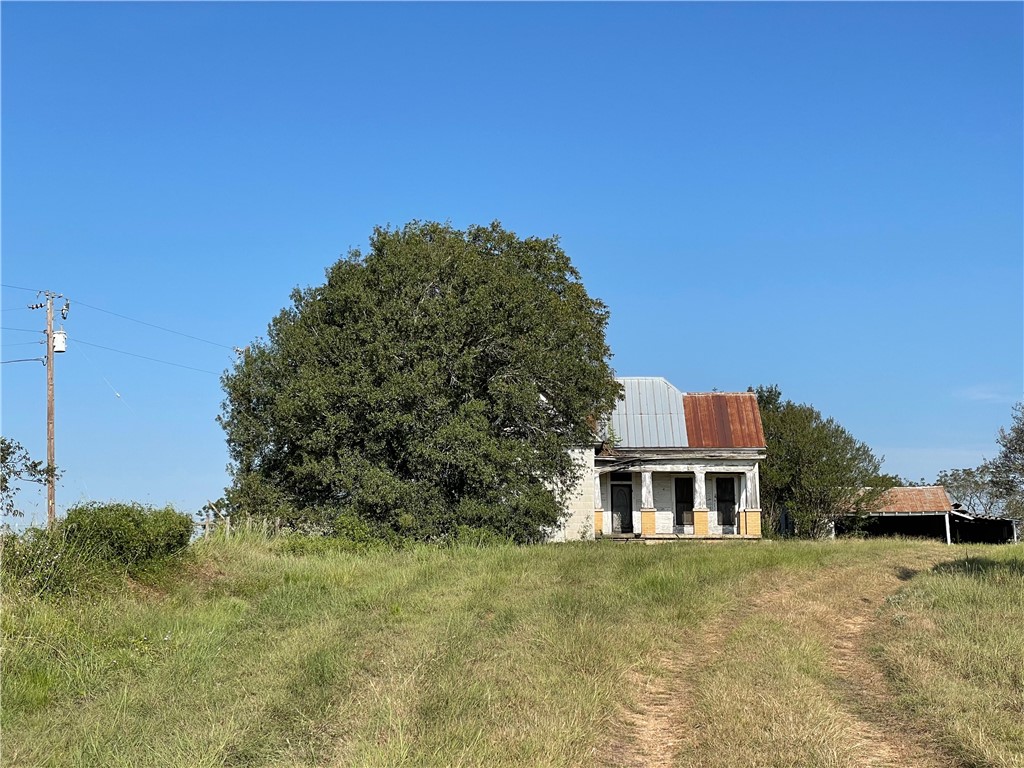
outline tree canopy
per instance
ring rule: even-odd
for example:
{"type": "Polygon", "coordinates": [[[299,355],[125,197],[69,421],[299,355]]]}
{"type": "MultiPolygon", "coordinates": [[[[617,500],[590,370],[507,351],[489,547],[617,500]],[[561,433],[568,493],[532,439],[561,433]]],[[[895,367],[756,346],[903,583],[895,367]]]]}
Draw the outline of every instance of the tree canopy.
{"type": "Polygon", "coordinates": [[[49,470],[40,460],[33,460],[27,450],[18,442],[0,435],[0,516],[21,516],[25,513],[18,508],[16,498],[22,483],[46,484],[51,476],[59,477],[60,473],[54,468],[49,470]]]}
{"type": "Polygon", "coordinates": [[[790,531],[798,535],[815,538],[828,534],[837,520],[848,515],[858,516],[874,507],[886,490],[895,484],[895,478],[881,475],[881,462],[866,444],[857,440],[833,418],[826,418],[814,407],[784,399],[778,386],[760,386],[756,390],[767,446],[767,457],[761,466],[761,499],[766,529],[777,531],[784,518],[790,531]]]}
{"type": "Polygon", "coordinates": [[[1001,451],[992,461],[984,461],[976,468],[953,469],[939,473],[936,482],[944,486],[952,498],[970,511],[1020,519],[1024,519],[1024,403],[1018,403],[1013,407],[1011,429],[1000,428],[997,439],[1001,451]]]}
{"type": "Polygon", "coordinates": [[[292,303],[270,322],[267,339],[252,344],[222,381],[226,394],[220,419],[227,436],[234,480],[227,497],[244,514],[280,517],[287,522],[333,524],[340,517],[417,538],[444,537],[461,525],[489,529],[517,540],[535,540],[560,519],[565,491],[580,475],[568,449],[592,442],[594,424],[611,410],[618,395],[605,336],[608,313],[605,305],[589,296],[557,238],[520,238],[495,223],[459,231],[444,223],[413,222],[400,229],[375,228],[368,252],[353,251],[326,270],[326,284],[292,292],[292,303]]]}

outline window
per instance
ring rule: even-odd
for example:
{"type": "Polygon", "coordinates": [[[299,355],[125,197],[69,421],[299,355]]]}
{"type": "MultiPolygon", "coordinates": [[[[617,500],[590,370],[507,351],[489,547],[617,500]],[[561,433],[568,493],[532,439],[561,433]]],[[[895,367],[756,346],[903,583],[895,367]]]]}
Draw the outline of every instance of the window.
{"type": "Polygon", "coordinates": [[[694,481],[692,477],[682,477],[674,479],[675,491],[675,526],[692,526],[694,522],[694,481]]]}

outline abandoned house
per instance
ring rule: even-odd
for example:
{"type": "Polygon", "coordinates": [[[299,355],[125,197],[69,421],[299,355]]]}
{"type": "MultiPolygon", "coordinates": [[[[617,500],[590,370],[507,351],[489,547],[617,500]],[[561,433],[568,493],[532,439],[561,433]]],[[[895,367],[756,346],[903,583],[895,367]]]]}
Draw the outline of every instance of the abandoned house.
{"type": "Polygon", "coordinates": [[[556,540],[602,537],[655,539],[686,538],[761,538],[761,520],[758,463],[766,457],[765,441],[756,397],[753,393],[684,393],[661,377],[619,378],[625,392],[607,422],[599,431],[595,446],[576,451],[584,470],[583,479],[569,500],[567,517],[551,537],[556,540]]]}

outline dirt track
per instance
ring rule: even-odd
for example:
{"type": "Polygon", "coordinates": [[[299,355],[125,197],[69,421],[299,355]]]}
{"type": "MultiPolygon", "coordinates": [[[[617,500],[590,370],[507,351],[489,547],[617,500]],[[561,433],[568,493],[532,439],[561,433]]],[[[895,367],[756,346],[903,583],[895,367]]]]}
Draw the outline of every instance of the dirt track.
{"type": "MultiPolygon", "coordinates": [[[[930,568],[936,561],[923,553],[910,563],[905,553],[871,565],[838,566],[774,576],[758,584],[754,600],[738,600],[696,632],[678,640],[678,648],[660,660],[658,675],[634,675],[633,683],[640,689],[638,710],[622,714],[622,737],[611,744],[603,759],[607,765],[649,767],[750,765],[751,752],[741,749],[745,734],[733,732],[727,736],[700,720],[701,704],[709,697],[702,671],[719,661],[729,638],[743,627],[769,621],[796,644],[809,637],[824,649],[827,684],[822,686],[829,725],[813,762],[794,761],[792,745],[772,736],[758,735],[763,765],[793,765],[864,766],[868,768],[937,768],[958,764],[938,750],[918,724],[903,719],[882,671],[869,653],[880,607],[915,571],[930,568]]],[[[766,710],[765,718],[785,718],[792,713],[766,710]]],[[[786,691],[774,691],[784,699],[786,691]]]]}

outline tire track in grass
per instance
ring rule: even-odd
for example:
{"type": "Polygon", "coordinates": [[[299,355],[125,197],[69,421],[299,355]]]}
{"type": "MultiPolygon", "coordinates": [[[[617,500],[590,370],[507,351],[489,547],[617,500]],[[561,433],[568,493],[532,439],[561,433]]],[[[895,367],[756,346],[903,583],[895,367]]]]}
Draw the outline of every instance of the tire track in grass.
{"type": "Polygon", "coordinates": [[[622,713],[619,738],[614,738],[603,755],[605,765],[662,767],[679,766],[785,765],[886,768],[954,766],[957,762],[939,750],[919,724],[905,720],[883,675],[868,653],[879,609],[912,570],[927,568],[942,558],[938,549],[916,546],[887,549],[877,558],[870,549],[847,562],[752,576],[738,594],[755,595],[747,600],[738,597],[697,631],[683,634],[647,675],[635,670],[630,681],[640,702],[635,711],[622,713]],[[709,716],[711,711],[724,716],[720,722],[709,716]],[[750,651],[737,655],[737,646],[750,651]]]}

